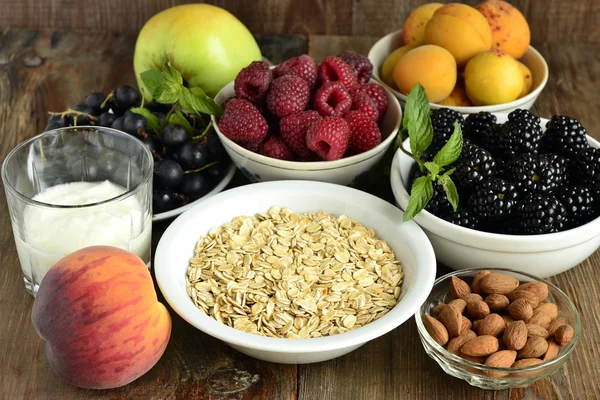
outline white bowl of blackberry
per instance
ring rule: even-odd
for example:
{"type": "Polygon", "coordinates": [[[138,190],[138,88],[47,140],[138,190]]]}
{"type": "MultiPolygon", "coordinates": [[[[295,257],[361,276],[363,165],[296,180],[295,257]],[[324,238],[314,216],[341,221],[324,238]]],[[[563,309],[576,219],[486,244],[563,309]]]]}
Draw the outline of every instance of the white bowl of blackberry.
{"type": "MultiPolygon", "coordinates": [[[[433,183],[433,197],[414,218],[430,239],[439,262],[456,270],[475,267],[506,268],[545,277],[556,275],[581,263],[600,247],[600,143],[586,134],[585,128],[574,118],[556,115],[549,120],[537,117],[527,110],[520,109],[509,113],[482,113],[471,114],[464,118],[454,110],[441,109],[430,112],[434,135],[432,143],[423,156],[425,160],[442,147],[451,135],[455,120],[463,129],[463,145],[460,157],[446,169],[455,168],[451,176],[458,190],[458,208],[454,210],[441,186],[433,183]]],[[[408,138],[403,144],[404,151],[397,149],[391,168],[391,184],[397,204],[405,211],[408,205],[413,180],[422,173],[411,156],[408,138]]]]}

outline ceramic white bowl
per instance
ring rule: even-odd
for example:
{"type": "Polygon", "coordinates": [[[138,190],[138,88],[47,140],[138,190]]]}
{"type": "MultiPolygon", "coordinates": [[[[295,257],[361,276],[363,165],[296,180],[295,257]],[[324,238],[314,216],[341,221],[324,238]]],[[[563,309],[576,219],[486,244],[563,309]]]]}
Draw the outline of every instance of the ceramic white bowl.
{"type": "Polygon", "coordinates": [[[154,266],[158,285],[168,303],[187,322],[211,336],[221,340],[241,352],[256,358],[277,363],[309,363],[318,362],[341,356],[382,335],[402,324],[417,311],[430,292],[435,278],[436,264],[433,250],[426,236],[415,222],[402,223],[402,212],[392,205],[374,196],[351,188],[327,183],[303,181],[280,181],[252,184],[229,190],[216,195],[191,208],[176,219],[169,227],[161,238],[156,251],[154,266]],[[196,308],[186,293],[186,271],[198,239],[212,228],[228,222],[234,217],[244,215],[252,216],[259,212],[265,212],[272,206],[287,207],[296,212],[314,212],[322,210],[337,215],[344,214],[375,230],[379,237],[386,240],[403,266],[404,278],[401,286],[402,292],[399,303],[385,316],[358,329],[330,337],[303,339],[268,338],[234,329],[212,319],[196,308]]]}
{"type": "MultiPolygon", "coordinates": [[[[231,159],[244,175],[253,182],[281,180],[312,180],[347,185],[357,180],[362,174],[366,173],[383,158],[387,150],[394,142],[402,117],[402,110],[398,101],[390,92],[386,91],[388,99],[388,109],[380,124],[380,128],[382,135],[382,142],[374,148],[360,154],[333,161],[299,162],[274,159],[248,150],[231,140],[221,133],[218,127],[217,120],[213,115],[212,119],[215,129],[231,159]]],[[[232,81],[220,91],[215,98],[216,102],[220,104],[228,98],[234,96],[234,85],[232,81]]]]}
{"type": "MultiPolygon", "coordinates": [[[[530,45],[528,49],[520,61],[529,68],[533,76],[533,84],[531,92],[527,95],[521,98],[511,102],[497,105],[485,106],[471,106],[467,107],[449,106],[440,105],[435,103],[430,103],[431,109],[448,108],[453,109],[463,114],[476,113],[481,111],[485,111],[494,113],[499,112],[509,112],[519,108],[524,109],[530,109],[543,90],[547,82],[549,74],[548,65],[540,53],[530,45]]],[[[402,29],[391,33],[378,40],[371,48],[368,54],[369,59],[373,65],[373,77],[396,96],[400,101],[403,106],[406,101],[407,96],[392,88],[383,82],[380,76],[381,67],[389,54],[394,50],[403,46],[402,37],[401,39],[402,29]]]]}
{"type": "MultiPolygon", "coordinates": [[[[549,277],[565,271],[582,262],[600,247],[600,217],[580,227],[561,232],[539,235],[508,235],[483,232],[454,225],[424,210],[413,218],[423,229],[432,243],[438,261],[456,270],[468,268],[506,268],[542,277],[549,277]]],[[[393,160],[391,170],[391,185],[397,203],[402,209],[406,209],[409,199],[407,187],[411,179],[411,172],[415,161],[398,149],[393,160]]],[[[507,114],[496,114],[499,123],[507,121],[507,114]]],[[[591,146],[599,148],[600,143],[588,136],[588,140],[591,146]]],[[[541,124],[544,130],[548,119],[542,119],[541,124]]],[[[405,148],[409,148],[408,142],[404,142],[405,148]]]]}

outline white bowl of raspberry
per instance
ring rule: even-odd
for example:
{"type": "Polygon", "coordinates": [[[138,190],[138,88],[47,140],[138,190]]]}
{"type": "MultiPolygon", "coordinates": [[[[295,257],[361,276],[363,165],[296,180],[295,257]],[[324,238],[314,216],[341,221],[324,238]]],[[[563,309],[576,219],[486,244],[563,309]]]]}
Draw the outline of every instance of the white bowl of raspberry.
{"type": "MultiPolygon", "coordinates": [[[[259,61],[242,70],[234,82],[229,83],[215,97],[216,102],[224,106],[225,112],[221,117],[212,119],[216,131],[230,157],[241,172],[252,182],[283,180],[312,180],[346,185],[357,183],[375,165],[380,161],[394,141],[402,120],[402,110],[395,96],[367,75],[358,76],[349,65],[337,57],[328,57],[318,66],[307,54],[270,68],[259,61]],[[333,66],[325,65],[329,61],[333,66]]],[[[370,64],[365,56],[355,56],[370,64]]]]}
{"type": "MultiPolygon", "coordinates": [[[[467,105],[460,106],[456,105],[430,103],[430,109],[450,108],[464,114],[470,114],[484,111],[493,113],[500,112],[509,112],[519,109],[530,109],[533,105],[543,90],[547,83],[549,75],[549,68],[543,56],[533,47],[529,45],[529,48],[519,61],[523,64],[530,70],[532,77],[532,85],[529,93],[511,102],[494,105],[481,106],[467,105]]],[[[390,33],[379,39],[369,50],[368,57],[373,66],[373,77],[396,96],[403,105],[406,101],[407,95],[399,91],[395,85],[388,85],[382,77],[382,67],[387,58],[394,50],[398,49],[404,45],[402,37],[402,30],[398,30],[390,33]]],[[[462,101],[454,102],[461,104],[470,104],[470,100],[466,97],[466,93],[461,95],[462,101]]]]}
{"type": "MultiPolygon", "coordinates": [[[[600,165],[600,143],[579,130],[585,146],[586,140],[593,158],[581,164],[587,170],[585,178],[593,180],[596,184],[590,184],[590,180],[577,183],[572,175],[558,187],[549,190],[552,182],[548,181],[546,187],[539,186],[549,177],[547,166],[539,165],[533,173],[532,185],[520,189],[519,183],[510,177],[512,166],[519,165],[524,156],[514,156],[512,161],[504,165],[504,170],[487,179],[503,179],[504,189],[492,188],[489,205],[503,210],[504,214],[497,213],[498,218],[490,222],[481,217],[481,209],[476,209],[472,199],[485,185],[471,187],[469,194],[459,197],[460,226],[448,216],[441,218],[426,210],[422,210],[413,218],[423,229],[431,241],[439,262],[456,270],[468,268],[507,268],[544,277],[553,276],[576,266],[597,250],[600,245],[600,201],[600,176],[596,172],[600,165]],[[552,198],[557,199],[564,207],[553,207],[552,198]],[[545,203],[539,203],[540,198],[528,197],[542,195],[545,203]],[[502,204],[497,198],[507,200],[502,204]],[[505,207],[512,201],[512,208],[505,207]],[[569,194],[573,189],[577,196],[569,194]]],[[[416,169],[415,160],[398,149],[393,160],[391,171],[391,185],[397,203],[401,209],[406,209],[410,196],[409,192],[416,169]]],[[[540,119],[541,143],[549,137],[547,127],[548,119],[540,119]]],[[[500,124],[508,121],[508,114],[494,114],[500,124]]],[[[403,148],[408,149],[409,145],[406,141],[403,148]]],[[[544,159],[542,153],[537,159],[544,159]]]]}

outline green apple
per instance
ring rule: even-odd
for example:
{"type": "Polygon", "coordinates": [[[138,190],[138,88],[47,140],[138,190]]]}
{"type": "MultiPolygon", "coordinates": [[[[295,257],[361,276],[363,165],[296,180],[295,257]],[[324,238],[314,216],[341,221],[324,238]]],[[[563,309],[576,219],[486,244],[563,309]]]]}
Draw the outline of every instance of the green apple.
{"type": "Polygon", "coordinates": [[[209,96],[214,97],[223,86],[235,79],[240,70],[252,62],[261,60],[261,53],[256,41],[248,29],[234,16],[224,9],[206,4],[188,4],[170,8],[155,15],[144,25],[137,39],[134,56],[134,69],[138,85],[147,101],[152,99],[151,93],[145,88],[140,76],[145,71],[152,69],[161,69],[167,57],[170,61],[171,65],[181,73],[189,87],[201,87],[209,96]]]}

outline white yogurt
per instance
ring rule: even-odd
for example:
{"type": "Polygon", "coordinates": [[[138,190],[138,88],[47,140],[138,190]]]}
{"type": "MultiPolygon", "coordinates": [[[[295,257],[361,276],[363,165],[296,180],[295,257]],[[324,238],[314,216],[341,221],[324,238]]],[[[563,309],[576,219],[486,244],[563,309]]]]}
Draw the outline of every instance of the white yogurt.
{"type": "MultiPolygon", "coordinates": [[[[94,245],[106,245],[115,246],[129,251],[139,256],[145,263],[149,264],[150,256],[152,217],[149,210],[144,210],[137,197],[133,195],[125,199],[104,204],[79,208],[69,208],[41,207],[34,205],[27,205],[23,212],[24,221],[20,222],[23,234],[15,233],[17,251],[24,275],[38,286],[47,271],[61,258],[79,249],[94,245]]],[[[54,186],[39,193],[33,199],[44,203],[56,205],[83,205],[95,203],[114,198],[126,192],[125,188],[108,181],[101,182],[76,182],[54,186]]]]}

